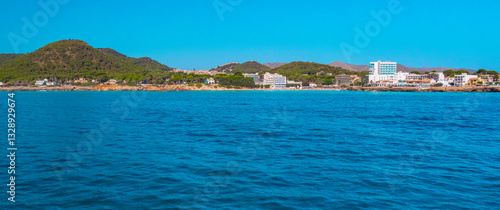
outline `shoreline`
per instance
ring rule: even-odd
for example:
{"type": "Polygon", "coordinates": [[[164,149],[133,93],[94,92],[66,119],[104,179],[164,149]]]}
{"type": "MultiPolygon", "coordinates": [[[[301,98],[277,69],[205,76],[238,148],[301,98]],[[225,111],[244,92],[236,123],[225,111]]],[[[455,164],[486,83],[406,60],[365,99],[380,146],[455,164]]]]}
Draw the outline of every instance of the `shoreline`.
{"type": "Polygon", "coordinates": [[[500,87],[485,87],[481,86],[477,87],[430,87],[425,89],[413,87],[349,87],[341,90],[317,88],[308,90],[298,90],[294,89],[284,90],[262,89],[240,88],[241,89],[220,87],[215,88],[215,85],[205,85],[200,88],[194,86],[180,85],[173,85],[155,86],[151,85],[141,86],[131,86],[109,85],[87,86],[75,86],[70,85],[66,86],[46,87],[27,87],[23,86],[11,87],[0,87],[0,91],[150,91],[155,92],[178,91],[330,91],[351,91],[394,92],[500,92],[500,87]]]}

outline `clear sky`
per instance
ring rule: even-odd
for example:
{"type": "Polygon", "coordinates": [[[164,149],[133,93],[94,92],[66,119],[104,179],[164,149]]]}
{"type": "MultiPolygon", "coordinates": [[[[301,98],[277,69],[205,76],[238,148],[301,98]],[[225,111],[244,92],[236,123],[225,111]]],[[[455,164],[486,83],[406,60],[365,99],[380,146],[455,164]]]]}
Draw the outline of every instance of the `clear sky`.
{"type": "MultiPolygon", "coordinates": [[[[414,67],[449,67],[496,70],[500,70],[500,0],[471,1],[460,0],[450,1],[420,0],[326,0],[308,1],[290,0],[284,1],[262,0],[171,0],[159,1],[95,0],[78,1],[74,0],[59,0],[57,11],[52,4],[47,11],[36,1],[11,1],[3,0],[0,9],[0,53],[31,52],[49,43],[63,39],[81,39],[96,47],[109,47],[132,57],[150,57],[172,67],[186,69],[209,69],[225,63],[255,60],[262,63],[273,62],[308,61],[322,63],[330,63],[336,61],[349,62],[355,64],[367,64],[371,61],[388,60],[414,67]],[[370,12],[391,15],[390,21],[384,15],[379,22],[370,12]],[[27,24],[33,24],[37,31],[33,32],[27,24]],[[362,35],[356,32],[356,27],[361,31],[362,35]],[[361,39],[364,35],[369,41],[361,39]],[[23,22],[23,17],[30,22],[23,22]]],[[[41,0],[41,2],[49,2],[57,0],[41,0]]]]}

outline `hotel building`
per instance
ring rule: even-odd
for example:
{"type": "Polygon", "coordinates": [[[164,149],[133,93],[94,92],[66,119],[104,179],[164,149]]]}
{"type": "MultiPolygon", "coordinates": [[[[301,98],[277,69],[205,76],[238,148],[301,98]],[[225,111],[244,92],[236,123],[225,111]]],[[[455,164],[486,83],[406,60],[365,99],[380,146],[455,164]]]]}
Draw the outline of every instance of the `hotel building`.
{"type": "Polygon", "coordinates": [[[397,64],[396,62],[392,62],[388,61],[384,62],[380,61],[370,63],[369,74],[366,78],[366,83],[368,84],[372,83],[376,83],[379,81],[385,80],[385,81],[389,80],[393,81],[395,75],[397,71],[397,64]]]}

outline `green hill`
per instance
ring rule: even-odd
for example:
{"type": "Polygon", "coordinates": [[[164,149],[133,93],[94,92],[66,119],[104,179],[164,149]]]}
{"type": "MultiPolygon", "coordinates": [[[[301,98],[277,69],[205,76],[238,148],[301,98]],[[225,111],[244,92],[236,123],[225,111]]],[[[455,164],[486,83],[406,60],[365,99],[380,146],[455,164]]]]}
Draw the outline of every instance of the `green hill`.
{"type": "Polygon", "coordinates": [[[216,70],[220,72],[230,73],[239,72],[246,73],[250,73],[267,72],[271,70],[272,69],[259,63],[254,61],[249,61],[241,64],[237,63],[231,63],[223,65],[213,69],[211,70],[216,70]]]}
{"type": "Polygon", "coordinates": [[[0,66],[11,60],[24,55],[26,54],[17,54],[11,53],[13,54],[0,54],[0,66]]]}
{"type": "Polygon", "coordinates": [[[106,54],[114,56],[114,57],[132,64],[143,67],[149,69],[157,69],[166,71],[170,71],[173,69],[156,61],[148,57],[144,57],[138,58],[129,57],[114,50],[110,48],[98,48],[98,50],[106,54]]]}
{"type": "Polygon", "coordinates": [[[343,69],[344,68],[330,66],[328,65],[311,62],[292,62],[273,69],[272,68],[271,72],[281,74],[286,76],[299,75],[308,75],[325,74],[338,75],[343,73],[350,74],[359,74],[360,72],[351,71],[343,69]]]}
{"type": "Polygon", "coordinates": [[[272,69],[259,63],[254,61],[250,61],[241,64],[235,65],[233,68],[234,72],[250,73],[267,72],[271,70],[272,69]]]}
{"type": "Polygon", "coordinates": [[[323,64],[316,63],[310,62],[293,62],[278,67],[271,70],[272,73],[277,73],[288,77],[289,80],[301,81],[306,82],[314,82],[324,84],[330,84],[330,81],[335,78],[336,75],[339,75],[344,73],[348,75],[357,75],[363,78],[369,72],[364,72],[350,71],[339,67],[335,67],[323,64]]]}
{"type": "Polygon", "coordinates": [[[47,45],[31,53],[17,57],[6,62],[0,66],[0,81],[31,81],[41,78],[57,78],[54,80],[67,81],[77,77],[84,77],[102,80],[106,80],[110,78],[121,79],[133,79],[137,80],[147,78],[161,77],[172,69],[149,58],[130,58],[111,49],[97,49],[80,40],[62,40],[47,45]]]}

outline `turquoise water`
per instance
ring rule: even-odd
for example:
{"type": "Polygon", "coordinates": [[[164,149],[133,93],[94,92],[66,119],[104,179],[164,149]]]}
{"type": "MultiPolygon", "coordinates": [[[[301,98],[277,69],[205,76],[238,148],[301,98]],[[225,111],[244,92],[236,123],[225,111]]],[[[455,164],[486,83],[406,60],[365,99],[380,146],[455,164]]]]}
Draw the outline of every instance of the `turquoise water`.
{"type": "MultiPolygon", "coordinates": [[[[212,209],[308,209],[312,208],[329,209],[345,208],[406,209],[430,208],[449,209],[465,208],[476,209],[495,209],[500,207],[500,162],[499,109],[500,93],[423,93],[304,91],[289,92],[243,91],[234,92],[17,92],[17,137],[16,204],[9,204],[5,192],[0,208],[18,208],[147,209],[207,208],[212,209]]],[[[0,178],[6,185],[8,160],[4,157],[0,178]]],[[[4,102],[1,109],[7,114],[7,106],[4,102]]],[[[6,101],[7,93],[1,92],[6,101]]]]}

